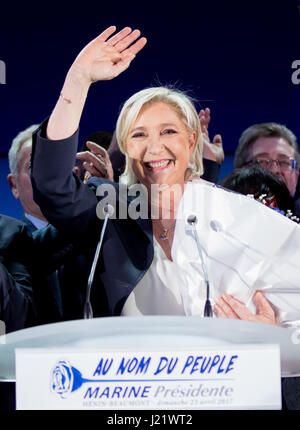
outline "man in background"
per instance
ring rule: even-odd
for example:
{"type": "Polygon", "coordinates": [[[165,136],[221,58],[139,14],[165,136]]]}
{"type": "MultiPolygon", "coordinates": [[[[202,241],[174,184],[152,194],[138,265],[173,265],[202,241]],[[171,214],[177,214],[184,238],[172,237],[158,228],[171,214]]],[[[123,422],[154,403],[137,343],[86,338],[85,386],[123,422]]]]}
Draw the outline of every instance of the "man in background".
{"type": "Polygon", "coordinates": [[[8,157],[10,172],[7,177],[10,188],[14,197],[19,200],[24,212],[22,219],[22,221],[27,224],[31,231],[45,227],[48,223],[41,211],[38,205],[34,202],[32,194],[32,189],[30,175],[30,161],[32,145],[32,132],[38,128],[38,124],[35,124],[22,131],[14,138],[8,154],[8,157]]]}
{"type": "Polygon", "coordinates": [[[292,197],[295,197],[299,174],[299,150],[296,137],[293,132],[283,125],[276,123],[263,123],[261,124],[255,124],[246,129],[240,137],[238,146],[235,152],[234,165],[235,170],[250,166],[257,165],[271,172],[282,179],[286,185],[292,197]]]}
{"type": "MultiPolygon", "coordinates": [[[[27,225],[27,230],[31,233],[48,225],[48,223],[37,204],[33,201],[32,186],[30,176],[30,164],[32,145],[32,133],[38,128],[39,124],[34,124],[22,131],[13,139],[11,147],[8,154],[10,172],[7,177],[13,196],[20,201],[22,207],[24,212],[22,218],[23,223],[27,225]]],[[[44,277],[36,278],[34,285],[34,299],[37,307],[38,317],[38,322],[42,324],[60,321],[62,320],[62,307],[60,290],[57,271],[44,277]]]]}

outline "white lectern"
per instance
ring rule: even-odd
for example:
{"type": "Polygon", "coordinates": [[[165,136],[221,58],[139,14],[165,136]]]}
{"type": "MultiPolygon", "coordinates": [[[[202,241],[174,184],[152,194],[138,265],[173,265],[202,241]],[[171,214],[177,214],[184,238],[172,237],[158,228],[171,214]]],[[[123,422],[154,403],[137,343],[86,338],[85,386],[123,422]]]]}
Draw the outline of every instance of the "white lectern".
{"type": "Polygon", "coordinates": [[[28,328],[0,337],[0,381],[16,381],[17,393],[17,408],[24,409],[216,409],[277,409],[281,408],[280,377],[300,376],[300,331],[296,328],[286,328],[243,321],[209,318],[168,316],[152,316],[148,317],[118,317],[71,321],[28,328]]]}

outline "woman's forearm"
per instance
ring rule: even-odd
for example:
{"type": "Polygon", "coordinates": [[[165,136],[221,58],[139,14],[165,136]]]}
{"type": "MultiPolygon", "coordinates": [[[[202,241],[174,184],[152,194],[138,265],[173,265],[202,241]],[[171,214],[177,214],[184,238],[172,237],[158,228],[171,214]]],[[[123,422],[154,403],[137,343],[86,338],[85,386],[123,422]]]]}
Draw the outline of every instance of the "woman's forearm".
{"type": "Polygon", "coordinates": [[[79,127],[80,120],[87,96],[90,85],[90,81],[86,78],[82,72],[72,65],[67,75],[61,92],[55,107],[49,119],[47,130],[47,138],[53,140],[59,140],[67,138],[73,135],[79,127]]]}
{"type": "Polygon", "coordinates": [[[146,38],[139,38],[140,34],[139,30],[132,31],[130,27],[126,27],[115,35],[116,26],[111,26],[104,31],[87,45],[83,49],[76,58],[68,73],[58,100],[49,120],[47,130],[47,137],[51,140],[63,140],[73,135],[78,128],[80,120],[90,85],[94,82],[113,79],[129,67],[130,63],[139,51],[146,45],[146,38]]]}

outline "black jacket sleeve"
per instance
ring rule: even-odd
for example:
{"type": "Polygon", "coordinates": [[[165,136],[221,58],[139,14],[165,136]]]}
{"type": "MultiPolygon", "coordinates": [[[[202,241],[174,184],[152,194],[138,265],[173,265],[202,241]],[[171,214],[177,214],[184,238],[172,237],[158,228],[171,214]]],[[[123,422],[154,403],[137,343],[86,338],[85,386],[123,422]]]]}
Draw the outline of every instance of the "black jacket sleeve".
{"type": "Polygon", "coordinates": [[[51,141],[45,138],[46,121],[40,127],[33,135],[32,159],[31,162],[31,178],[32,182],[34,199],[40,207],[47,220],[53,225],[59,229],[64,229],[65,233],[77,232],[75,233],[85,232],[90,224],[96,220],[96,207],[98,201],[94,191],[89,188],[86,184],[82,183],[76,175],[71,172],[75,164],[78,144],[78,132],[68,139],[51,141]]]}
{"type": "Polygon", "coordinates": [[[204,158],[203,160],[204,172],[201,178],[207,181],[217,184],[219,179],[220,165],[220,164],[214,161],[210,160],[204,158]]]}
{"type": "Polygon", "coordinates": [[[23,223],[12,218],[0,215],[0,319],[6,324],[6,332],[21,329],[32,324],[35,317],[35,310],[33,302],[32,278],[26,262],[26,257],[32,250],[33,240],[23,223]]]}
{"type": "Polygon", "coordinates": [[[22,329],[27,326],[31,325],[34,319],[34,311],[32,299],[31,277],[22,264],[16,262],[10,266],[11,273],[1,262],[0,265],[0,319],[5,323],[5,332],[8,333],[17,330],[22,329]]]}

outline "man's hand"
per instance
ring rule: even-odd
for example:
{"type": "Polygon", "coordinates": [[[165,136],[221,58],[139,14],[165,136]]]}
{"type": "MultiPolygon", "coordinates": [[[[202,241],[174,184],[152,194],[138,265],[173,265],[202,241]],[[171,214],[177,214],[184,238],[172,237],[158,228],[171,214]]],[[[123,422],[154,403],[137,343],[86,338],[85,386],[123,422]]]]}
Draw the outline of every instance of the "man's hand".
{"type": "Polygon", "coordinates": [[[76,158],[83,162],[83,166],[86,171],[84,182],[85,182],[92,176],[100,177],[112,181],[114,180],[114,174],[111,162],[108,154],[106,150],[97,144],[92,142],[87,142],[86,145],[90,150],[77,153],[76,158]]]}
{"type": "Polygon", "coordinates": [[[203,151],[203,157],[210,160],[215,161],[220,164],[224,161],[224,153],[221,134],[215,135],[211,143],[209,136],[208,128],[211,118],[210,113],[210,109],[206,108],[205,110],[200,110],[199,115],[203,137],[204,142],[203,151]]]}

